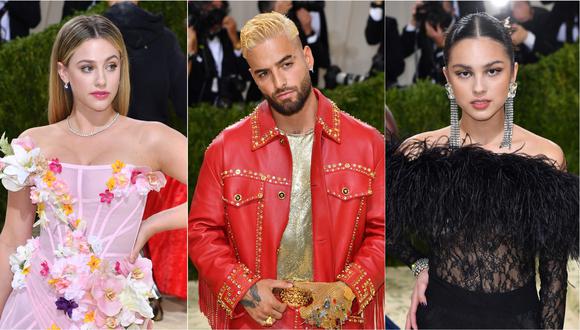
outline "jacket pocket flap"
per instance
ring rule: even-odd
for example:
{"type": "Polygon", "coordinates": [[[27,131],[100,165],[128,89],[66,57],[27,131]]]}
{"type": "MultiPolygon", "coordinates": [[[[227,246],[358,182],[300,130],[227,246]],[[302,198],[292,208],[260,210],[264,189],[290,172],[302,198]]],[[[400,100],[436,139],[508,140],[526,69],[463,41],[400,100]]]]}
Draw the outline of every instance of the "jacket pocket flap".
{"type": "Polygon", "coordinates": [[[263,198],[264,182],[244,177],[230,177],[224,179],[224,186],[222,199],[227,203],[233,206],[241,206],[255,200],[263,198]]]}

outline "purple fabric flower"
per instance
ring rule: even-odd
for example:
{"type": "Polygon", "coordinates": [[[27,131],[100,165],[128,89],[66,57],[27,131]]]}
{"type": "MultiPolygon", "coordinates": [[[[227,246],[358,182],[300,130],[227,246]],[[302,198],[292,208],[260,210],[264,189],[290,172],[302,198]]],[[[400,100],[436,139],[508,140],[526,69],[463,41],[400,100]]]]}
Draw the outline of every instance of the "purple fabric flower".
{"type": "Polygon", "coordinates": [[[78,304],[73,300],[68,300],[63,297],[59,297],[57,301],[55,303],[57,307],[57,310],[63,310],[64,313],[70,318],[72,317],[72,313],[73,309],[78,307],[78,304]]]}

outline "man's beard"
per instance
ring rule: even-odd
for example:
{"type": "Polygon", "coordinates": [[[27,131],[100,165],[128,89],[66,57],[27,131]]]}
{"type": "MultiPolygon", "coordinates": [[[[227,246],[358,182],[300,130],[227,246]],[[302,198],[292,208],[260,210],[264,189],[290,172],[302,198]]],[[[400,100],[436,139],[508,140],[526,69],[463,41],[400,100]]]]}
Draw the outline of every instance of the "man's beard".
{"type": "Polygon", "coordinates": [[[282,115],[286,116],[290,116],[299,112],[303,107],[310,93],[312,87],[310,77],[307,73],[305,77],[300,84],[299,88],[289,88],[279,89],[274,92],[271,96],[265,95],[264,96],[267,100],[270,106],[277,112],[282,115]],[[280,103],[275,101],[274,96],[287,91],[292,91],[293,89],[296,93],[296,100],[294,101],[287,100],[280,103]]]}

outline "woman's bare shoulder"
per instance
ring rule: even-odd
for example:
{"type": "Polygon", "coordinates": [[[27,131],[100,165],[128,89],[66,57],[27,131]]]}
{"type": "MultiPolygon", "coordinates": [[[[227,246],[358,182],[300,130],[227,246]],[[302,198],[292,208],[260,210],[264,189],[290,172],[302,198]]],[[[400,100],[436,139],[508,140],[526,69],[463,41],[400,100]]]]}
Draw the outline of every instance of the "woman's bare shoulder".
{"type": "Polygon", "coordinates": [[[62,133],[62,129],[59,127],[60,123],[49,124],[49,125],[34,127],[27,129],[20,134],[18,138],[30,137],[37,145],[43,143],[43,141],[49,141],[55,138],[58,138],[58,134],[62,133]]]}
{"type": "Polygon", "coordinates": [[[517,140],[512,143],[512,145],[522,145],[522,151],[531,156],[543,155],[552,160],[555,161],[558,168],[565,168],[565,157],[563,151],[559,145],[552,141],[536,134],[520,126],[515,126],[515,129],[519,132],[517,140]]]}

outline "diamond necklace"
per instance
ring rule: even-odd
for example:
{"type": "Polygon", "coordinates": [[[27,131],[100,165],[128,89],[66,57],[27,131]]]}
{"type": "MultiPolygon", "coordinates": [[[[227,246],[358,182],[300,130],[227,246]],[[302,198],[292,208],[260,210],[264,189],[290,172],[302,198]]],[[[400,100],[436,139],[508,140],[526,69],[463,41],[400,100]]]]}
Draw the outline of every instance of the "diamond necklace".
{"type": "Polygon", "coordinates": [[[84,133],[73,128],[70,122],[70,114],[67,118],[67,123],[69,131],[78,136],[84,137],[88,137],[93,136],[107,129],[113,125],[119,117],[119,113],[117,112],[111,121],[106,124],[99,129],[95,131],[94,130],[89,133],[84,133]]]}

